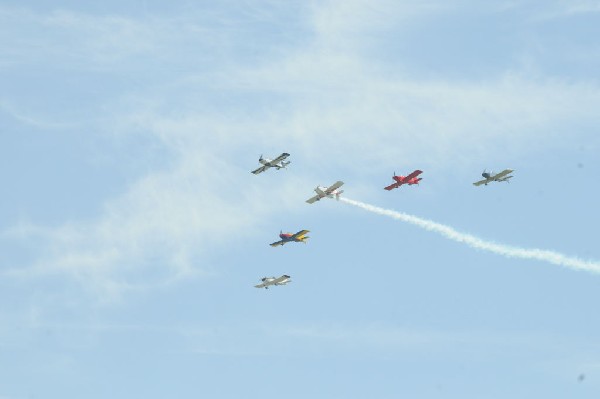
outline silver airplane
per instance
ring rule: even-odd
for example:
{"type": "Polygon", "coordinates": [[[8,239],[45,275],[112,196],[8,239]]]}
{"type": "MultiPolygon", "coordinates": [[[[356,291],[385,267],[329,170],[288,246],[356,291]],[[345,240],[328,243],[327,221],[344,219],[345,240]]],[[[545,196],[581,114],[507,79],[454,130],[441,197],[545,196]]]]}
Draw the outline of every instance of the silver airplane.
{"type": "Polygon", "coordinates": [[[276,158],[272,160],[267,158],[265,158],[261,155],[258,161],[262,166],[251,172],[256,175],[261,173],[272,167],[274,167],[278,170],[282,168],[286,168],[286,166],[290,164],[290,161],[283,161],[291,155],[287,153],[283,153],[276,158]]]}
{"type": "Polygon", "coordinates": [[[322,199],[326,197],[339,199],[340,195],[345,191],[339,189],[344,183],[341,181],[337,181],[332,185],[328,187],[318,186],[313,190],[318,194],[305,201],[310,204],[311,204],[322,199]]]}
{"type": "Polygon", "coordinates": [[[282,276],[275,278],[277,277],[264,277],[260,280],[263,281],[257,285],[254,286],[257,288],[263,288],[267,289],[272,285],[285,285],[291,282],[291,277],[288,275],[282,275],[282,276]]]}
{"type": "Polygon", "coordinates": [[[472,184],[478,186],[482,184],[486,185],[491,182],[495,181],[500,182],[508,182],[514,176],[506,176],[514,171],[510,169],[506,169],[496,175],[492,172],[488,172],[484,171],[481,175],[485,178],[472,184]]]}

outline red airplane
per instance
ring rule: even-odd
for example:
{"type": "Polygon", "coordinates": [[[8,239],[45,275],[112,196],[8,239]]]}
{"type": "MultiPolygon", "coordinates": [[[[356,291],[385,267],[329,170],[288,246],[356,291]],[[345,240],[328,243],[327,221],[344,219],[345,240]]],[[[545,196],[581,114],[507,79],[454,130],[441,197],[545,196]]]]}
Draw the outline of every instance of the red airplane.
{"type": "Polygon", "coordinates": [[[396,182],[384,188],[384,189],[389,191],[393,189],[397,188],[404,184],[412,185],[419,184],[419,181],[423,179],[416,177],[423,172],[420,170],[416,170],[407,176],[396,176],[395,171],[393,178],[396,182]]]}

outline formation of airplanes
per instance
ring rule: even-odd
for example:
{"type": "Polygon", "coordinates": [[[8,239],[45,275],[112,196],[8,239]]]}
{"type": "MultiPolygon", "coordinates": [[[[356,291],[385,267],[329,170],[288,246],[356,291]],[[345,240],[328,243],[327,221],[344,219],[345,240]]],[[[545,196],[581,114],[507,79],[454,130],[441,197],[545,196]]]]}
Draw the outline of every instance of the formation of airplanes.
{"type": "MultiPolygon", "coordinates": [[[[339,201],[340,196],[344,191],[339,189],[344,185],[344,181],[337,181],[329,187],[321,186],[317,186],[313,191],[317,194],[306,200],[309,205],[324,198],[334,198],[339,201]]],[[[291,155],[287,153],[283,153],[273,160],[265,158],[261,155],[258,161],[262,166],[250,172],[256,175],[261,173],[271,168],[281,169],[287,167],[291,162],[285,160],[291,155]]],[[[397,176],[395,171],[393,177],[394,183],[383,188],[389,192],[404,185],[418,185],[422,178],[418,176],[424,172],[418,169],[405,176],[397,176]]],[[[491,182],[509,182],[512,176],[513,169],[506,169],[499,173],[489,172],[484,171],[481,176],[485,179],[473,183],[474,186],[487,185],[491,182]]],[[[279,240],[270,244],[273,247],[282,246],[290,242],[299,242],[306,243],[309,237],[306,234],[310,231],[302,229],[296,233],[284,233],[280,231],[279,240]]],[[[285,285],[291,282],[291,277],[285,274],[279,277],[263,277],[260,283],[254,286],[257,288],[263,288],[267,289],[271,286],[285,285]]]]}

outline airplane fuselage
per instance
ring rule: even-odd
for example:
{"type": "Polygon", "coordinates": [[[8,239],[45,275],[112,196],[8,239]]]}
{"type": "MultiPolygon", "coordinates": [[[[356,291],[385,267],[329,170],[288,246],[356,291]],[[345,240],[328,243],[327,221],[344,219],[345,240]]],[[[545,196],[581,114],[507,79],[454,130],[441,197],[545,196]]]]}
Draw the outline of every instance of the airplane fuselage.
{"type": "Polygon", "coordinates": [[[419,181],[423,179],[415,177],[410,179],[406,179],[406,176],[393,176],[393,179],[397,182],[401,184],[406,184],[410,185],[419,184],[419,181]]]}
{"type": "Polygon", "coordinates": [[[330,198],[334,198],[338,200],[340,196],[344,191],[339,188],[345,183],[342,181],[337,181],[332,185],[328,187],[321,186],[317,186],[314,190],[317,195],[314,196],[305,201],[310,204],[321,199],[326,197],[330,198]]]}
{"type": "Polygon", "coordinates": [[[329,187],[317,186],[314,191],[318,194],[319,198],[316,199],[319,200],[326,197],[331,198],[335,198],[339,200],[339,197],[343,190],[335,190],[330,193],[326,193],[328,192],[326,191],[329,187]]]}
{"type": "Polygon", "coordinates": [[[260,158],[259,161],[262,164],[270,167],[274,167],[278,169],[284,168],[290,163],[289,161],[287,162],[283,161],[278,163],[274,163],[273,160],[266,158],[260,158]]]}
{"type": "Polygon", "coordinates": [[[305,236],[304,236],[296,238],[292,238],[294,234],[290,233],[281,233],[279,236],[284,242],[282,245],[288,242],[305,242],[305,240],[309,237],[305,236]]]}
{"type": "Polygon", "coordinates": [[[279,282],[271,282],[275,280],[276,279],[270,278],[265,281],[264,280],[265,286],[265,287],[267,290],[269,286],[275,285],[282,286],[280,285],[285,285],[291,281],[289,278],[279,282]]]}
{"type": "Polygon", "coordinates": [[[270,287],[268,286],[276,285],[280,285],[278,286],[289,284],[287,283],[291,282],[291,277],[288,275],[284,275],[278,278],[272,277],[265,277],[261,279],[262,283],[254,287],[267,289],[270,287]]]}
{"type": "Polygon", "coordinates": [[[310,232],[304,229],[294,234],[290,233],[283,233],[281,230],[279,236],[280,240],[270,244],[272,247],[281,246],[289,242],[299,242],[306,243],[309,236],[305,235],[310,232]]]}
{"type": "Polygon", "coordinates": [[[501,182],[507,182],[514,176],[508,176],[496,178],[496,176],[493,172],[489,173],[487,172],[483,172],[482,174],[482,178],[483,177],[489,181],[483,184],[487,185],[490,182],[496,181],[501,182]]]}
{"type": "Polygon", "coordinates": [[[423,172],[417,169],[408,175],[404,176],[404,175],[397,176],[395,172],[392,177],[394,183],[383,188],[389,191],[397,188],[405,184],[410,185],[418,185],[422,178],[418,177],[423,172]]]}

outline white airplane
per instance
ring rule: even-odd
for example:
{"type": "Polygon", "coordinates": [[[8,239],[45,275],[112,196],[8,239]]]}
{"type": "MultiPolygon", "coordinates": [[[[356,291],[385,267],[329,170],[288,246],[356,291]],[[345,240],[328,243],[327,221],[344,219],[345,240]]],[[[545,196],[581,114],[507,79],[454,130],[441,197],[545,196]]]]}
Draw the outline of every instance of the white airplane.
{"type": "Polygon", "coordinates": [[[492,173],[494,172],[489,173],[484,170],[482,174],[484,180],[477,181],[472,185],[478,186],[482,184],[486,185],[491,182],[495,181],[502,182],[508,182],[514,176],[506,176],[514,171],[510,169],[506,169],[501,172],[497,174],[492,173]]]}
{"type": "Polygon", "coordinates": [[[285,285],[291,282],[291,277],[288,275],[282,275],[282,276],[275,278],[277,277],[264,277],[261,279],[261,283],[257,285],[254,286],[257,288],[263,288],[267,289],[272,285],[285,285]]]}
{"type": "Polygon", "coordinates": [[[274,167],[278,170],[282,168],[286,168],[286,166],[290,164],[290,161],[283,161],[291,155],[287,153],[283,153],[276,158],[272,160],[267,158],[265,158],[261,155],[258,161],[262,166],[251,172],[251,173],[255,174],[259,174],[272,167],[274,167]]]}
{"type": "Polygon", "coordinates": [[[310,204],[311,204],[325,197],[333,198],[335,197],[338,201],[340,196],[343,192],[343,190],[337,190],[344,184],[342,181],[338,181],[329,187],[317,186],[314,191],[318,194],[317,195],[305,201],[310,204]]]}

